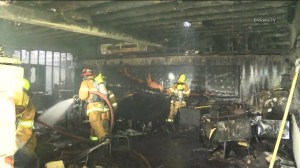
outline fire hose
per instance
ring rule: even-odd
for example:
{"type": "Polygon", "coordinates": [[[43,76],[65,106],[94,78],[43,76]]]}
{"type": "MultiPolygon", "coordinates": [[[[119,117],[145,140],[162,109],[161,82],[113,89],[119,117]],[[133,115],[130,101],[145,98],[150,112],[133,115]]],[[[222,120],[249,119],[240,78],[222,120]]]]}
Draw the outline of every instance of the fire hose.
{"type": "Polygon", "coordinates": [[[44,126],[60,133],[61,133],[61,134],[76,140],[80,141],[91,142],[90,140],[76,135],[69,133],[59,128],[51,126],[43,122],[38,119],[34,121],[36,121],[36,122],[44,126]]]}
{"type": "Polygon", "coordinates": [[[110,126],[109,133],[111,133],[113,129],[114,123],[114,113],[113,108],[110,102],[107,98],[107,96],[99,92],[93,91],[89,91],[90,94],[94,94],[100,96],[106,103],[108,105],[111,117],[111,121],[110,126]]]}
{"type": "MultiPolygon", "coordinates": [[[[80,136],[75,135],[71,133],[67,132],[62,129],[55,127],[49,125],[43,122],[38,119],[37,118],[36,122],[44,126],[60,133],[73,139],[80,141],[91,142],[89,139],[84,138],[80,136]]],[[[112,130],[114,125],[114,112],[110,102],[109,101],[106,96],[107,95],[102,94],[98,92],[90,92],[90,94],[96,94],[98,95],[106,102],[109,107],[110,112],[111,116],[111,126],[109,132],[111,133],[112,130]]]]}

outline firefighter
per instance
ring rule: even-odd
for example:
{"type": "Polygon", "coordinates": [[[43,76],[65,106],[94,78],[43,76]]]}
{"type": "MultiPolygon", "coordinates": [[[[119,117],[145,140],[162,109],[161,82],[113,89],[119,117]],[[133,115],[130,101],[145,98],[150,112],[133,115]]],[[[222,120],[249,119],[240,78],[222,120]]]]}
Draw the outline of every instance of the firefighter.
{"type": "Polygon", "coordinates": [[[103,100],[98,95],[94,94],[90,94],[90,91],[99,92],[103,94],[108,95],[107,89],[106,89],[105,85],[100,85],[101,81],[103,84],[104,82],[102,75],[100,73],[95,79],[91,69],[85,68],[82,73],[83,79],[79,91],[79,96],[77,99],[76,95],[74,100],[79,99],[87,102],[86,115],[88,116],[91,129],[90,138],[92,141],[96,141],[109,142],[108,135],[108,121],[110,117],[108,111],[108,109],[105,104],[103,100]]]}
{"type": "Polygon", "coordinates": [[[186,78],[185,74],[180,74],[177,81],[172,87],[168,89],[168,93],[172,98],[170,106],[170,110],[167,120],[166,118],[166,122],[171,123],[175,122],[174,121],[174,119],[179,109],[179,108],[187,106],[186,105],[185,98],[190,96],[190,90],[188,86],[185,82],[186,82],[186,78]]]}
{"type": "MultiPolygon", "coordinates": [[[[95,85],[97,89],[97,91],[101,93],[107,97],[112,106],[114,111],[116,111],[117,105],[117,103],[114,95],[113,92],[107,89],[106,84],[105,77],[104,77],[101,72],[96,78],[95,76],[95,85]]],[[[106,131],[109,131],[109,122],[111,117],[110,116],[109,107],[103,102],[105,101],[100,101],[102,102],[101,105],[103,108],[101,111],[101,117],[102,123],[106,131]]]]}
{"type": "Polygon", "coordinates": [[[30,98],[30,84],[28,80],[24,79],[23,80],[23,89],[19,91],[17,91],[14,97],[15,106],[16,110],[16,153],[14,157],[15,157],[15,166],[18,167],[36,167],[37,165],[37,157],[35,152],[35,148],[37,143],[36,136],[33,132],[34,121],[35,113],[36,113],[35,108],[30,98]]]}

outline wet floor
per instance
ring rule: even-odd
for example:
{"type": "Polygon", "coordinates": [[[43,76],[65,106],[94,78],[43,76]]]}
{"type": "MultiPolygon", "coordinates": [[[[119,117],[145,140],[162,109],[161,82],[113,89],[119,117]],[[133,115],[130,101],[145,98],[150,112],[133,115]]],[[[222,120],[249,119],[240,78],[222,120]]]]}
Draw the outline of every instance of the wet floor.
{"type": "MultiPolygon", "coordinates": [[[[99,167],[104,168],[261,168],[268,167],[267,156],[266,152],[272,153],[275,142],[274,138],[270,140],[253,138],[251,141],[250,149],[238,146],[236,142],[229,143],[229,150],[226,160],[224,157],[223,143],[219,143],[217,150],[208,149],[200,140],[199,132],[198,128],[192,128],[188,130],[182,130],[178,127],[176,131],[170,131],[170,129],[160,122],[153,122],[152,130],[146,130],[146,134],[139,134],[146,129],[140,129],[139,124],[135,123],[130,128],[135,129],[139,133],[131,134],[136,136],[128,136],[128,139],[123,137],[117,138],[115,133],[113,134],[111,151],[108,145],[97,149],[87,155],[80,157],[79,156],[96,145],[89,141],[89,123],[82,124],[70,114],[66,116],[69,120],[61,120],[54,126],[61,129],[50,129],[40,125],[36,125],[36,132],[38,140],[38,145],[36,151],[39,158],[39,163],[40,167],[44,167],[45,163],[52,161],[62,160],[67,168],[82,168],[85,166],[89,168],[99,167]],[[67,134],[76,135],[73,137],[67,134]],[[129,145],[126,143],[129,139],[129,145]]],[[[284,140],[280,148],[278,154],[286,157],[286,160],[293,160],[291,140],[284,140]]],[[[116,122],[115,125],[116,130],[124,131],[126,127],[120,126],[120,123],[116,122]]],[[[156,116],[150,116],[149,119],[158,118],[162,112],[148,113],[156,116]]],[[[289,168],[292,168],[294,163],[290,162],[289,168]]],[[[133,109],[131,108],[123,108],[126,109],[133,109]]],[[[135,111],[138,113],[139,109],[135,111]]]]}
{"type": "Polygon", "coordinates": [[[88,167],[117,168],[191,168],[247,168],[259,168],[268,167],[264,152],[268,151],[272,153],[272,147],[273,143],[256,142],[251,145],[250,154],[246,149],[235,146],[231,146],[232,150],[225,160],[222,147],[213,153],[209,149],[203,148],[203,144],[200,143],[198,131],[180,132],[174,132],[168,133],[160,130],[153,133],[142,135],[129,137],[130,147],[130,151],[127,142],[127,138],[113,138],[112,143],[111,154],[108,146],[98,149],[85,156],[80,159],[76,160],[76,158],[85,151],[95,145],[74,140],[51,131],[45,134],[38,135],[38,142],[37,153],[40,159],[40,166],[43,167],[47,161],[63,160],[66,167],[84,167],[85,164],[88,167]],[[51,138],[56,139],[51,141],[51,138]]]}

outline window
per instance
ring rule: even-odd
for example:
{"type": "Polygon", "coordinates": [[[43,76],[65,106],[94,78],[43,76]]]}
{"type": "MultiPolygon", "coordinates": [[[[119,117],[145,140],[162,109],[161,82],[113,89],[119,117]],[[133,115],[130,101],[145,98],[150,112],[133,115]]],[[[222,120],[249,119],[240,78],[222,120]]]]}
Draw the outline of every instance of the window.
{"type": "Polygon", "coordinates": [[[30,56],[30,64],[38,64],[38,52],[36,49],[35,51],[31,51],[30,56]]]}
{"type": "Polygon", "coordinates": [[[14,57],[12,58],[16,58],[20,59],[21,55],[21,52],[19,51],[14,51],[12,56],[14,57]]]}
{"type": "Polygon", "coordinates": [[[22,50],[21,53],[21,59],[23,64],[28,64],[29,62],[29,52],[25,51],[27,50],[22,50]]]}
{"type": "Polygon", "coordinates": [[[39,61],[38,61],[40,65],[45,65],[45,63],[46,59],[44,58],[46,58],[45,51],[39,51],[39,61]]]}
{"type": "Polygon", "coordinates": [[[54,58],[53,65],[56,66],[60,66],[60,53],[58,52],[54,52],[54,58]]]}
{"type": "Polygon", "coordinates": [[[51,51],[47,51],[46,54],[46,65],[52,65],[52,60],[53,62],[52,57],[52,52],[51,51]]]}
{"type": "Polygon", "coordinates": [[[66,67],[67,60],[67,56],[66,53],[61,53],[61,67],[66,67]]]}
{"type": "Polygon", "coordinates": [[[45,92],[52,95],[54,86],[59,89],[64,90],[72,90],[73,84],[74,72],[72,66],[73,56],[71,53],[36,50],[27,51],[25,50],[17,50],[13,52],[13,57],[18,58],[22,61],[25,73],[25,77],[31,82],[33,91],[39,91],[45,92]]]}
{"type": "Polygon", "coordinates": [[[66,66],[70,68],[72,67],[72,64],[73,58],[72,54],[68,53],[67,54],[67,61],[66,66]]]}
{"type": "Polygon", "coordinates": [[[46,89],[45,87],[47,93],[52,93],[52,85],[53,87],[52,82],[52,66],[46,66],[46,87],[45,85],[46,89]]]}

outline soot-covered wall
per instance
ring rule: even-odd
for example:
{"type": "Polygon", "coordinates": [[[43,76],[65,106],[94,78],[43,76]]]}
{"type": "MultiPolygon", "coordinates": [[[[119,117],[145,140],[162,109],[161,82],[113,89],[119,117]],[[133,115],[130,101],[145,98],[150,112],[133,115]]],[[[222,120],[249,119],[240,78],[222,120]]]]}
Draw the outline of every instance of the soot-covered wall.
{"type": "Polygon", "coordinates": [[[173,72],[176,78],[179,73],[187,73],[190,84],[193,92],[199,92],[201,89],[209,92],[221,91],[221,94],[238,95],[241,101],[245,101],[252,104],[253,97],[262,89],[266,89],[267,90],[280,87],[280,82],[283,74],[287,73],[293,63],[287,61],[289,57],[280,55],[243,55],[223,56],[211,55],[209,56],[177,56],[161,57],[139,58],[106,59],[85,61],[81,63],[81,67],[89,66],[99,72],[103,72],[109,80],[111,72],[112,78],[110,79],[122,81],[121,78],[131,78],[131,81],[142,79],[141,80],[147,81],[149,71],[151,75],[151,80],[160,84],[165,88],[170,85],[169,77],[169,73],[173,72]],[[225,87],[220,89],[215,84],[217,84],[212,82],[222,82],[226,85],[219,85],[225,87]],[[226,88],[229,83],[233,86],[226,88]],[[196,83],[199,86],[192,86],[196,83]],[[115,75],[119,73],[118,77],[115,75]]]}

